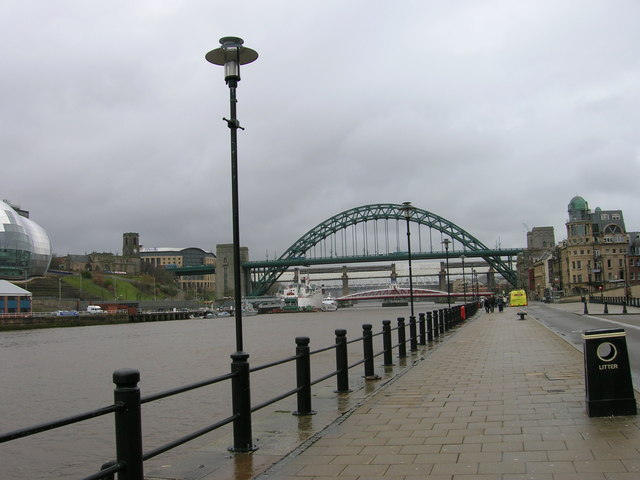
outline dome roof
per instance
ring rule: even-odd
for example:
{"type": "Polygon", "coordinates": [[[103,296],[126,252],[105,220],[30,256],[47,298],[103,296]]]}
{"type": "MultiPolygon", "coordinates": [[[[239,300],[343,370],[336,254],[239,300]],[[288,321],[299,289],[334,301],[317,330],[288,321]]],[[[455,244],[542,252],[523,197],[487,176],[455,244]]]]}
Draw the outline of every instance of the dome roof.
{"type": "Polygon", "coordinates": [[[568,208],[569,211],[575,210],[579,210],[584,211],[588,210],[588,204],[586,200],[580,196],[574,196],[569,203],[568,208]]]}
{"type": "Polygon", "coordinates": [[[26,217],[21,215],[8,204],[0,201],[0,249],[3,254],[0,258],[0,278],[18,278],[22,279],[33,276],[44,275],[48,268],[52,257],[51,243],[48,233],[38,224],[26,217]]]}

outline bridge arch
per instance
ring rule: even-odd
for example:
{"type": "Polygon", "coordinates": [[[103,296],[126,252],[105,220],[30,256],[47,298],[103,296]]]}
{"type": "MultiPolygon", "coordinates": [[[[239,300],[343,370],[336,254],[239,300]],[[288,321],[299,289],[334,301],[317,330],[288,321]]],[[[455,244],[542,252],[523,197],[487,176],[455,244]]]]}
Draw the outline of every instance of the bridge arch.
{"type": "MultiPolygon", "coordinates": [[[[249,262],[244,266],[256,269],[261,269],[261,273],[252,284],[252,295],[263,295],[290,266],[316,264],[369,262],[380,261],[379,244],[374,244],[374,254],[370,253],[367,236],[367,222],[374,222],[375,237],[377,242],[378,221],[384,221],[385,236],[388,250],[388,221],[395,221],[396,237],[400,236],[400,222],[407,222],[401,204],[370,204],[349,209],[331,217],[310,230],[293,243],[277,260],[269,262],[249,262]],[[362,225],[365,233],[359,235],[352,232],[350,241],[355,245],[353,255],[338,255],[338,234],[343,233],[339,242],[344,243],[348,228],[362,225]],[[313,261],[315,255],[314,248],[331,238],[330,254],[313,261]],[[361,247],[363,251],[361,256],[354,251],[361,247]],[[358,238],[364,244],[357,246],[358,238]]],[[[448,253],[452,259],[463,254],[467,256],[476,256],[482,258],[515,287],[518,281],[515,272],[503,261],[499,252],[488,248],[476,238],[463,229],[446,219],[429,211],[415,207],[409,222],[440,232],[442,238],[450,237],[453,249],[448,253]],[[456,243],[461,247],[456,251],[456,243]]],[[[404,258],[400,251],[393,253],[387,251],[385,258],[394,257],[398,259],[404,258]]],[[[416,252],[412,257],[420,259],[420,252],[416,252]]],[[[513,249],[512,254],[517,254],[521,249],[513,249]]]]}

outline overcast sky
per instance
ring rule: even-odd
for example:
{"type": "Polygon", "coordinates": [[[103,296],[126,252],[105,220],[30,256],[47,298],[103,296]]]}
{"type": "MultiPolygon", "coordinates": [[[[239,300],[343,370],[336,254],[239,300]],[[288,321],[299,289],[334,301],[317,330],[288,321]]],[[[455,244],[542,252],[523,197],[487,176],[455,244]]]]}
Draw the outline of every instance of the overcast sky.
{"type": "Polygon", "coordinates": [[[144,247],[199,247],[209,250],[232,240],[229,130],[221,118],[229,115],[229,94],[221,68],[204,61],[205,52],[218,47],[220,36],[239,36],[261,56],[243,69],[238,89],[239,157],[241,239],[253,261],[281,254],[304,233],[335,214],[360,205],[409,201],[462,227],[487,246],[524,247],[526,227],[554,225],[557,241],[564,239],[568,203],[574,195],[582,195],[593,209],[623,209],[627,230],[640,230],[640,93],[640,2],[636,0],[462,0],[458,1],[298,0],[193,1],[131,0],[3,0],[0,9],[2,196],[31,212],[31,218],[50,232],[54,253],[121,252],[122,232],[139,232],[144,247]]]}

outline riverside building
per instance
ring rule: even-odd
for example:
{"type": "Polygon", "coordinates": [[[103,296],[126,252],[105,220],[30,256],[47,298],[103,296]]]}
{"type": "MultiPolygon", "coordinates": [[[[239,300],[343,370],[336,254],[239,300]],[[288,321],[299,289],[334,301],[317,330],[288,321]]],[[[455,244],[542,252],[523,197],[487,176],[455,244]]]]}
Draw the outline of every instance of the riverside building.
{"type": "Polygon", "coordinates": [[[4,199],[0,204],[0,278],[11,280],[25,280],[32,277],[45,275],[52,258],[52,251],[50,238],[47,232],[39,225],[29,218],[29,212],[11,204],[4,199]]]}

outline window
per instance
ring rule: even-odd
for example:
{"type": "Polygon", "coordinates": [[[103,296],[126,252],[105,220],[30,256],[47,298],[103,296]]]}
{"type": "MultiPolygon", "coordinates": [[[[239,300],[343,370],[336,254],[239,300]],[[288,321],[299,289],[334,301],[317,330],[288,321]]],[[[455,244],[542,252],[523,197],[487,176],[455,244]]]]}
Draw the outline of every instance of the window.
{"type": "Polygon", "coordinates": [[[611,268],[612,267],[612,263],[611,259],[607,259],[607,268],[611,268]]]}
{"type": "Polygon", "coordinates": [[[601,215],[600,219],[603,220],[609,220],[609,214],[601,214],[601,215]]]}
{"type": "Polygon", "coordinates": [[[575,263],[577,263],[577,269],[581,269],[582,268],[581,261],[579,260],[575,263]]]}
{"type": "Polygon", "coordinates": [[[582,281],[582,275],[578,275],[578,283],[582,283],[583,279],[582,281]]]}

